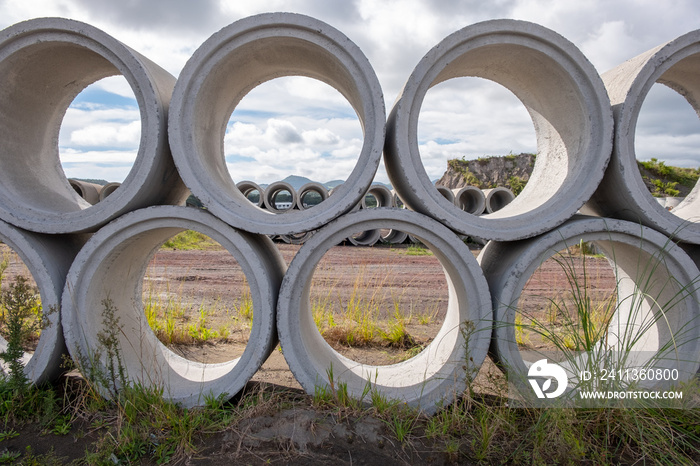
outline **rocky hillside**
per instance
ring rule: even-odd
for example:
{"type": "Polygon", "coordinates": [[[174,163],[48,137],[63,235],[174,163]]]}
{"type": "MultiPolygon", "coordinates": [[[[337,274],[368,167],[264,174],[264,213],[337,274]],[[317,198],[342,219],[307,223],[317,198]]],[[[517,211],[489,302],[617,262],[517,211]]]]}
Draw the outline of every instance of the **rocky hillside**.
{"type": "MultiPolygon", "coordinates": [[[[448,161],[447,171],[437,183],[452,189],[472,185],[483,189],[501,186],[509,188],[517,195],[528,181],[534,165],[536,156],[532,154],[521,154],[496,157],[481,158],[469,161],[456,159],[448,161]]],[[[656,197],[685,197],[695,185],[700,175],[699,169],[668,166],[662,161],[652,159],[647,162],[637,161],[640,173],[649,191],[656,197]]]]}
{"type": "Polygon", "coordinates": [[[470,185],[484,189],[502,186],[510,188],[516,195],[522,190],[529,178],[537,156],[533,154],[521,154],[517,155],[497,156],[468,161],[455,159],[448,161],[447,171],[437,183],[452,189],[459,188],[470,185]]]}
{"type": "Polygon", "coordinates": [[[700,173],[697,169],[668,166],[662,161],[653,158],[649,161],[645,162],[637,162],[643,181],[651,193],[657,197],[684,197],[690,192],[697,182],[700,173]]]}

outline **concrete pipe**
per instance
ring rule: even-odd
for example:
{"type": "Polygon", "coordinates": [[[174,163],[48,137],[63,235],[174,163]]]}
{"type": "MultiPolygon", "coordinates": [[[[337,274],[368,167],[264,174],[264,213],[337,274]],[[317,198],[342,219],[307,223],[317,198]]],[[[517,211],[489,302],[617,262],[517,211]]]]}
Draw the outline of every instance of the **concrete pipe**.
{"type": "Polygon", "coordinates": [[[486,212],[490,214],[502,209],[509,204],[515,199],[515,196],[510,189],[503,187],[498,187],[494,188],[486,189],[483,192],[485,199],[486,212]]]}
{"type": "Polygon", "coordinates": [[[480,215],[486,210],[486,198],[484,192],[480,189],[474,186],[466,186],[462,188],[452,190],[453,194],[453,201],[456,206],[463,211],[476,216],[480,215]]]}
{"type": "Polygon", "coordinates": [[[356,246],[373,246],[381,240],[381,231],[377,229],[375,230],[368,230],[357,233],[351,234],[347,239],[350,243],[356,246]]]}
{"type": "Polygon", "coordinates": [[[99,196],[99,200],[102,201],[108,196],[118,189],[121,185],[121,183],[117,182],[110,182],[106,184],[105,184],[100,191],[99,196]]]}
{"type": "MultiPolygon", "coordinates": [[[[70,354],[83,366],[83,374],[98,373],[109,375],[109,359],[99,340],[99,333],[109,332],[118,339],[118,349],[128,382],[163,389],[165,398],[189,407],[203,404],[207,396],[234,395],[241,390],[272,352],[277,343],[275,324],[275,309],[278,291],[286,265],[274,245],[268,237],[238,231],[204,210],[172,206],[155,206],[127,214],[99,230],[81,250],[69,272],[62,300],[64,333],[70,354]],[[225,363],[209,364],[191,361],[177,355],[159,341],[146,320],[142,302],[142,281],[150,260],[163,242],[179,232],[189,229],[203,233],[218,242],[235,258],[247,279],[253,304],[252,328],[246,348],[240,357],[225,363]],[[105,301],[110,301],[120,328],[106,328],[105,301]]],[[[107,398],[114,396],[112,382],[119,390],[122,380],[109,381],[110,388],[98,384],[99,391],[107,398]]]]}
{"type": "Polygon", "coordinates": [[[639,113],[644,100],[653,84],[657,82],[664,84],[676,91],[687,100],[696,112],[700,112],[700,30],[696,30],[646,52],[603,74],[602,78],[607,88],[614,111],[615,124],[614,149],[609,166],[600,187],[583,212],[619,218],[641,223],[685,242],[700,244],[700,189],[697,184],[684,201],[670,212],[658,203],[645,186],[636,162],[635,145],[635,134],[639,113]]]}
{"type": "Polygon", "coordinates": [[[404,204],[396,190],[392,190],[393,202],[394,207],[399,208],[406,208],[405,204],[404,204]]]}
{"type": "Polygon", "coordinates": [[[403,244],[406,240],[408,238],[408,234],[404,232],[393,229],[390,229],[388,233],[380,238],[383,243],[390,244],[403,244]]]}
{"type": "MultiPolygon", "coordinates": [[[[384,185],[380,184],[372,184],[363,198],[360,205],[361,209],[384,207],[394,207],[394,198],[391,190],[384,185]],[[368,206],[367,201],[368,196],[374,199],[374,206],[368,206]]],[[[372,246],[380,241],[385,243],[381,230],[375,231],[367,231],[352,235],[347,240],[352,244],[358,246],[372,246]]],[[[387,237],[393,238],[396,242],[400,237],[399,233],[395,234],[391,230],[388,230],[387,237]]]]}
{"type": "Polygon", "coordinates": [[[70,185],[80,197],[86,201],[91,205],[97,204],[100,200],[100,194],[102,190],[102,186],[94,183],[91,183],[75,179],[67,179],[70,185]]]}
{"type": "Polygon", "coordinates": [[[278,329],[284,356],[297,380],[308,393],[314,393],[318,386],[328,384],[328,371],[331,367],[336,378],[333,383],[347,383],[349,395],[360,398],[368,383],[389,399],[398,399],[429,413],[435,412],[439,404],[452,402],[465,389],[467,380],[474,377],[486,355],[490,337],[491,311],[488,286],[474,257],[460,239],[451,231],[436,221],[415,212],[396,209],[366,209],[340,217],[319,231],[302,246],[292,261],[283,281],[278,306],[278,329]],[[404,362],[385,366],[375,366],[359,363],[337,353],[323,338],[314,323],[310,299],[310,289],[314,271],[322,257],[335,245],[355,231],[380,229],[386,227],[419,235],[440,261],[445,271],[449,292],[449,303],[444,323],[433,341],[419,354],[404,362]],[[463,332],[465,322],[471,328],[463,332]]]}
{"type": "Polygon", "coordinates": [[[299,210],[304,210],[315,206],[326,200],[329,196],[328,189],[320,183],[314,182],[308,182],[299,189],[297,198],[297,206],[299,210]]]}
{"type": "Polygon", "coordinates": [[[289,183],[282,181],[272,182],[265,190],[263,197],[265,208],[269,211],[277,214],[293,210],[298,203],[298,196],[297,192],[289,183]],[[285,192],[289,193],[289,201],[279,201],[277,198],[285,192]]]}
{"type": "Polygon", "coordinates": [[[264,190],[255,182],[246,180],[246,181],[237,182],[236,186],[244,197],[249,201],[258,207],[264,207],[264,190]]]}
{"type": "Polygon", "coordinates": [[[376,203],[375,207],[394,207],[394,201],[392,193],[390,189],[385,186],[381,184],[372,184],[363,197],[361,203],[361,208],[368,208],[366,200],[367,196],[371,196],[375,199],[376,203]]]}
{"type": "Polygon", "coordinates": [[[16,24],[0,32],[0,124],[0,218],[25,229],[46,233],[91,232],[123,213],[148,205],[184,202],[188,193],[177,173],[169,151],[166,126],[168,105],[175,78],[152,62],[98,29],[86,24],[61,18],[42,18],[16,24]],[[64,114],[75,97],[87,86],[105,77],[120,74],[130,84],[139,106],[141,118],[141,138],[135,161],[120,190],[93,206],[78,195],[68,182],[60,164],[57,141],[64,114]]]}
{"type": "MultiPolygon", "coordinates": [[[[41,332],[34,353],[25,353],[22,359],[25,375],[30,382],[38,384],[55,380],[62,372],[62,356],[67,353],[61,323],[61,295],[69,268],[80,247],[84,244],[83,235],[46,235],[25,231],[0,221],[0,240],[17,253],[27,267],[37,285],[40,296],[43,315],[48,325],[41,332]]],[[[0,351],[7,351],[7,341],[0,336],[0,351]]],[[[6,375],[10,367],[3,361],[0,366],[6,375]]]]}
{"type": "Polygon", "coordinates": [[[302,244],[308,240],[314,233],[314,231],[309,231],[290,235],[279,235],[279,238],[284,242],[288,244],[293,244],[298,245],[302,244]]]}
{"type": "Polygon", "coordinates": [[[453,190],[450,189],[445,186],[439,185],[435,185],[435,187],[442,196],[450,202],[454,202],[454,196],[453,190]]]}
{"type": "Polygon", "coordinates": [[[169,120],[170,141],[176,163],[188,186],[210,211],[236,227],[252,232],[266,234],[290,234],[316,229],[351,209],[359,202],[369,186],[379,165],[384,141],[385,109],[381,87],[369,62],[358,47],[339,31],[318,20],[302,15],[286,13],[269,13],[245,18],[226,27],[206,40],[188,61],[181,73],[174,91],[169,120]],[[356,111],[364,132],[364,142],[354,167],[344,183],[336,188],[336,193],[314,209],[282,213],[275,215],[250,205],[236,189],[227,169],[222,144],[227,121],[241,98],[260,83],[282,76],[305,76],[320,80],[339,91],[356,111]]]}
{"type": "Polygon", "coordinates": [[[467,235],[504,241],[534,236],[550,230],[572,216],[591,196],[601,180],[612,149],[613,120],[609,101],[603,83],[594,67],[574,45],[554,32],[536,24],[513,20],[494,20],[471,25],[448,36],[423,57],[407,80],[390,113],[387,124],[385,163],[391,182],[403,201],[412,209],[434,217],[451,228],[467,235]],[[429,88],[447,79],[470,76],[492,80],[513,92],[528,110],[533,121],[538,141],[538,154],[530,180],[520,195],[506,207],[496,212],[478,217],[467,213],[450,203],[435,189],[422,164],[417,137],[417,128],[422,102],[429,88]]]}
{"type": "MultiPolygon", "coordinates": [[[[573,352],[561,365],[570,369],[570,388],[580,385],[574,366],[585,367],[587,356],[615,354],[628,356],[630,361],[643,357],[656,368],[670,365],[679,370],[682,380],[689,380],[700,368],[700,294],[698,290],[699,271],[689,256],[664,235],[640,224],[619,220],[576,216],[560,227],[539,237],[512,243],[489,242],[478,257],[490,287],[494,309],[494,329],[491,351],[494,358],[506,371],[510,381],[524,388],[524,393],[532,393],[527,377],[529,365],[545,356],[535,350],[521,351],[517,342],[515,321],[520,297],[524,287],[537,268],[548,258],[555,257],[562,267],[562,275],[566,275],[567,289],[557,290],[564,294],[583,296],[584,300],[592,299],[585,288],[588,278],[583,270],[575,276],[571,260],[557,252],[584,242],[592,242],[607,258],[615,274],[615,287],[611,321],[599,342],[590,342],[591,347],[579,349],[588,353],[573,352]]],[[[540,321],[542,334],[556,331],[540,321]]],[[[561,336],[562,329],[555,332],[561,336]]]]}

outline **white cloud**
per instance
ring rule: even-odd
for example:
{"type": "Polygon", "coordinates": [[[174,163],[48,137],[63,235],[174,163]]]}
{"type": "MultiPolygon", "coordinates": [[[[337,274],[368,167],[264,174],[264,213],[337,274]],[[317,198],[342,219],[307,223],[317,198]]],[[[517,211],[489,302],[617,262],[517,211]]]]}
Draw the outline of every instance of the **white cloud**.
{"type": "Polygon", "coordinates": [[[102,179],[109,181],[122,182],[131,170],[137,155],[136,151],[121,151],[111,150],[107,151],[103,150],[99,151],[78,151],[74,149],[63,149],[60,153],[60,159],[66,177],[71,178],[94,179],[102,179]]]}
{"type": "Polygon", "coordinates": [[[131,147],[138,146],[141,132],[141,121],[134,121],[125,125],[113,124],[94,124],[72,132],[70,136],[70,143],[75,146],[85,146],[94,147],[98,146],[107,147],[131,147]]]}

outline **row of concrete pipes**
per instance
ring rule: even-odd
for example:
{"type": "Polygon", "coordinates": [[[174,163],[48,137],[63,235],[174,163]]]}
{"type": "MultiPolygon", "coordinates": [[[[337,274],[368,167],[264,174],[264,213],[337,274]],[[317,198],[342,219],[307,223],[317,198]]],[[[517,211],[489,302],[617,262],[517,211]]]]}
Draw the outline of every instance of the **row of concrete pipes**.
{"type": "MultiPolygon", "coordinates": [[[[310,394],[331,383],[343,384],[350,396],[366,400],[367,387],[430,414],[463,394],[489,353],[518,389],[518,398],[533,397],[533,382],[544,392],[566,388],[574,398],[578,385],[574,364],[596,363],[585,353],[567,358],[564,383],[529,376],[540,363],[516,344],[515,307],[526,283],[545,259],[582,241],[593,242],[605,253],[618,278],[613,319],[592,355],[619,350],[621,342],[631,342],[625,352],[656,357],[644,363],[678,369],[678,382],[694,380],[700,367],[700,214],[700,191],[698,187],[670,212],[647,191],[636,164],[634,137],[639,111],[649,88],[658,81],[676,90],[698,109],[700,98],[700,31],[693,31],[629,60],[602,76],[575,45],[553,31],[528,21],[494,20],[466,26],[443,39],[419,61],[387,114],[381,85],[367,57],[347,36],[322,21],[296,14],[272,13],[242,19],[213,34],[190,57],[177,79],[158,65],[94,26],[60,18],[43,18],[17,24],[0,32],[0,239],[19,254],[38,284],[44,309],[52,309],[34,352],[26,355],[25,373],[33,383],[57,378],[67,352],[90,374],[109,374],[110,362],[99,335],[115,334],[126,382],[160,389],[166,398],[188,407],[240,392],[280,343],[287,363],[299,384],[310,394]],[[324,340],[314,322],[310,297],[311,279],[324,254],[355,231],[397,230],[419,238],[442,264],[449,292],[445,320],[430,344],[408,360],[385,366],[367,365],[340,354],[324,340]],[[260,83],[282,76],[309,76],[333,86],[355,108],[365,138],[352,171],[327,199],[313,207],[274,213],[251,204],[229,173],[222,143],[230,116],[241,97],[260,83]],[[430,180],[422,161],[417,136],[419,109],[428,89],[448,79],[467,76],[489,79],[512,91],[527,109],[537,134],[538,155],[528,184],[511,203],[487,215],[465,213],[471,200],[448,201],[430,180]],[[196,230],[217,241],[235,258],[246,276],[253,304],[253,326],[243,355],[226,363],[208,364],[184,359],[159,341],[143,315],[143,276],[150,260],[165,241],[182,230],[196,230]],[[139,104],[142,127],[138,154],[122,185],[95,205],[83,199],[67,181],[60,163],[57,142],[64,113],[81,90],[99,79],[118,74],[125,76],[139,104]],[[371,186],[382,158],[392,185],[407,208],[357,209],[371,186]],[[268,235],[295,235],[315,230],[288,265],[268,235]],[[459,235],[478,237],[489,241],[476,259],[459,235]],[[190,192],[203,203],[205,210],[183,207],[190,192]],[[107,306],[113,314],[109,322],[102,313],[107,306]]],[[[109,398],[124,380],[95,387],[109,398]]],[[[647,380],[650,390],[667,388],[663,380],[647,380]]]]}
{"type": "MultiPolygon", "coordinates": [[[[236,184],[242,194],[255,205],[276,213],[286,212],[294,209],[305,210],[315,206],[326,200],[333,192],[320,183],[312,182],[305,184],[297,191],[289,183],[282,181],[274,182],[264,189],[253,181],[242,181],[236,184]],[[284,196],[285,201],[278,201],[279,196],[284,196]]],[[[512,201],[516,197],[509,188],[499,187],[483,190],[474,186],[452,189],[439,185],[434,186],[448,202],[453,203],[462,210],[473,215],[496,212],[512,201]]],[[[390,244],[402,244],[408,240],[414,243],[421,242],[415,236],[392,229],[375,229],[354,234],[346,238],[346,242],[358,246],[371,246],[379,242],[390,244]]],[[[405,208],[396,192],[381,184],[372,184],[360,201],[353,210],[382,207],[392,207],[405,208]]],[[[307,231],[299,234],[281,235],[272,236],[290,244],[303,244],[314,232],[307,231]]]]}

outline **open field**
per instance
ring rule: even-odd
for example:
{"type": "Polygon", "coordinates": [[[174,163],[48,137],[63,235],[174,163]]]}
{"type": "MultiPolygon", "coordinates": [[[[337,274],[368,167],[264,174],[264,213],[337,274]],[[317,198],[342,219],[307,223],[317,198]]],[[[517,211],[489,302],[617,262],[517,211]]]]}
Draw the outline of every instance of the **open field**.
{"type": "MultiPolygon", "coordinates": [[[[595,464],[684,461],[690,464],[699,460],[700,433],[688,434],[700,419],[697,412],[679,413],[670,418],[636,410],[541,410],[508,408],[503,374],[487,359],[466,396],[430,419],[378,398],[367,408],[336,393],[329,397],[304,395],[278,348],[253,378],[244,392],[229,402],[212,400],[202,411],[173,408],[140,391],[128,392],[118,404],[101,401],[74,370],[48,391],[57,407],[35,407],[28,420],[11,411],[23,412],[14,401],[14,410],[0,409],[6,424],[0,426],[0,464],[7,459],[29,464],[229,464],[391,464],[588,463],[595,464]],[[673,460],[663,460],[670,447],[679,451],[673,460]],[[669,444],[659,436],[670,436],[669,444]]],[[[320,331],[332,347],[352,359],[378,365],[395,363],[414,355],[436,335],[446,310],[447,286],[441,266],[434,256],[415,246],[365,248],[339,245],[328,252],[318,267],[311,287],[315,318],[320,331]],[[404,333],[402,340],[388,337],[398,328],[404,333]]],[[[250,326],[250,301],[245,280],[238,265],[228,253],[214,246],[198,250],[161,249],[148,266],[143,283],[143,304],[154,332],[172,349],[193,360],[212,362],[231,360],[243,351],[250,326]]],[[[570,283],[560,264],[550,259],[537,270],[525,288],[519,307],[521,317],[557,323],[551,302],[564,302],[570,283]]],[[[615,289],[615,276],[605,257],[586,256],[584,268],[591,296],[603,303],[615,289]]],[[[7,290],[15,275],[28,273],[14,257],[4,273],[3,290],[7,290]]],[[[545,349],[545,343],[526,333],[521,335],[523,349],[545,349]]],[[[287,264],[300,246],[277,244],[287,264]]],[[[585,259],[574,255],[571,263],[581,272],[585,259]]],[[[44,405],[51,406],[44,390],[39,393],[44,405]]]]}

